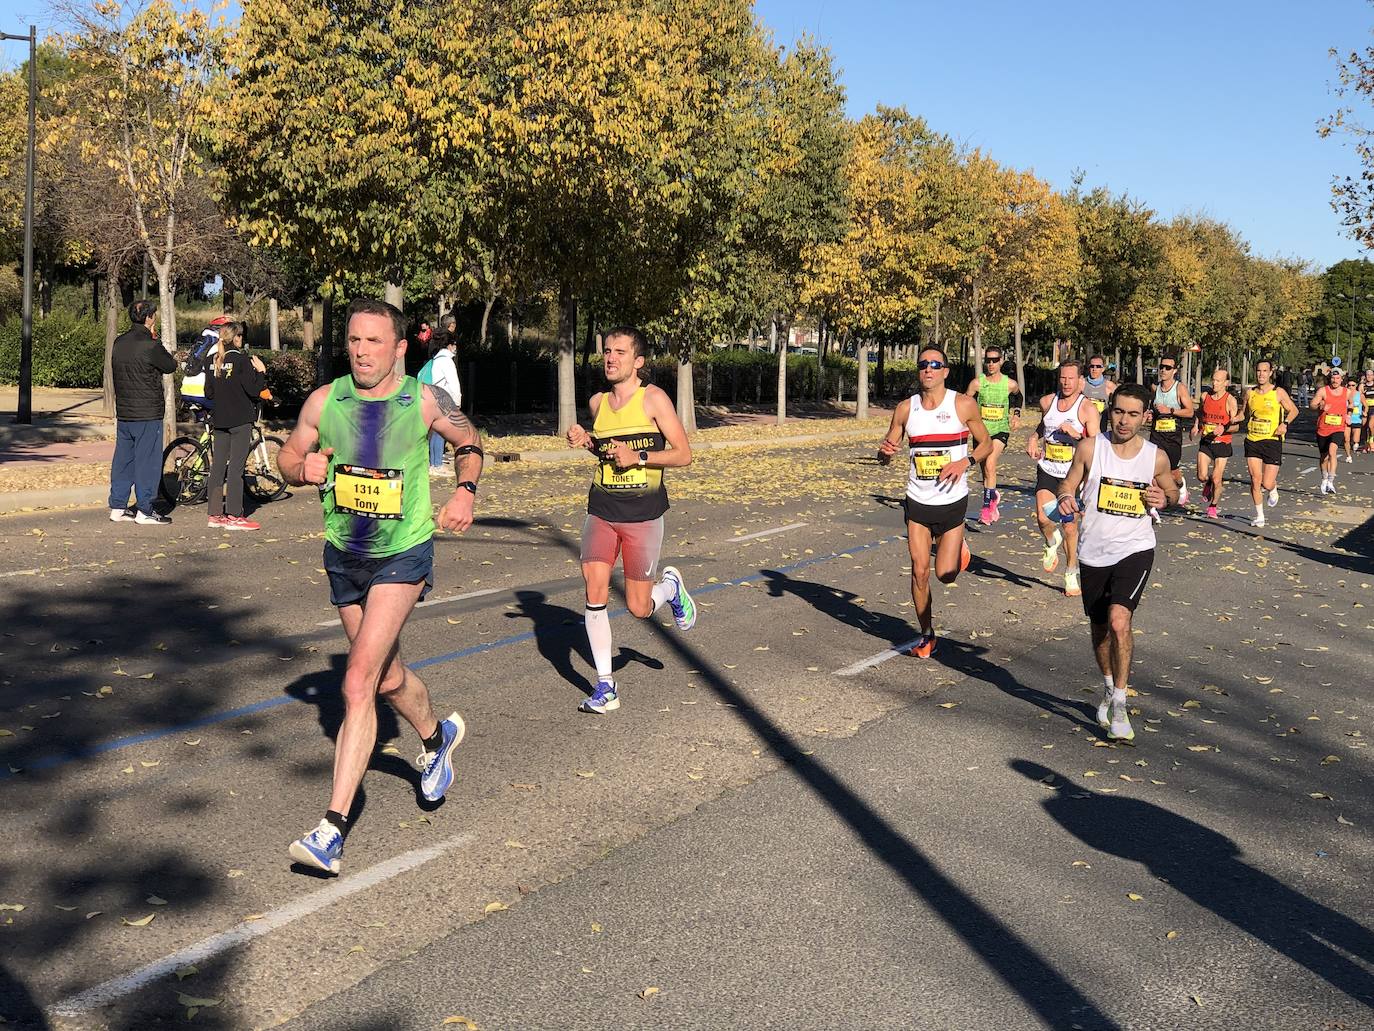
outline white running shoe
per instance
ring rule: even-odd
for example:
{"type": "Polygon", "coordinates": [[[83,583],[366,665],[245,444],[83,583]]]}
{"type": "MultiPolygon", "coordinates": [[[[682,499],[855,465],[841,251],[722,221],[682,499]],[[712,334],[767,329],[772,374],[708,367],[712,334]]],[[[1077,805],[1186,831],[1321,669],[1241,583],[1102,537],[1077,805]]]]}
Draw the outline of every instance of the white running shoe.
{"type": "Polygon", "coordinates": [[[1110,728],[1110,712],[1112,697],[1112,691],[1109,689],[1105,689],[1104,694],[1097,708],[1096,715],[1097,724],[1104,729],[1110,728]]]}
{"type": "Polygon", "coordinates": [[[1135,736],[1129,720],[1127,706],[1124,702],[1116,702],[1111,707],[1110,721],[1107,731],[1107,740],[1131,742],[1135,736]]]}
{"type": "Polygon", "coordinates": [[[1065,595],[1071,597],[1078,597],[1082,595],[1079,568],[1073,568],[1065,570],[1065,595]]]}
{"type": "Polygon", "coordinates": [[[1042,568],[1047,572],[1053,572],[1059,563],[1058,550],[1062,541],[1062,532],[1057,528],[1053,535],[1047,543],[1042,556],[1042,568]]]}
{"type": "Polygon", "coordinates": [[[1347,455],[1345,459],[1345,460],[1347,464],[1351,464],[1352,463],[1352,459],[1351,455],[1347,455]]]}
{"type": "Polygon", "coordinates": [[[1267,524],[1263,513],[1258,513],[1254,519],[1252,519],[1250,525],[1256,528],[1262,528],[1267,524]]]}
{"type": "Polygon", "coordinates": [[[1179,506],[1186,507],[1190,501],[1190,493],[1185,479],[1180,486],[1179,506]]]}
{"type": "Polygon", "coordinates": [[[1162,518],[1158,509],[1153,507],[1149,509],[1149,514],[1152,520],[1156,524],[1162,524],[1162,518]]]}
{"type": "Polygon", "coordinates": [[[1270,507],[1276,507],[1279,500],[1279,495],[1277,486],[1269,490],[1267,497],[1267,502],[1270,507]]]}

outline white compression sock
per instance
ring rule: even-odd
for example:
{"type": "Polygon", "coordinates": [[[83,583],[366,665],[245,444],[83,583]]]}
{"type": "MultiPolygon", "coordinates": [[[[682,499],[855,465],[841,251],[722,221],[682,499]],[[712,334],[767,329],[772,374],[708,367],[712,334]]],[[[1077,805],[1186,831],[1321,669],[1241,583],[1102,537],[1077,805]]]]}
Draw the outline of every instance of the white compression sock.
{"type": "Polygon", "coordinates": [[[661,578],[652,589],[651,596],[653,603],[653,611],[656,612],[676,594],[676,588],[665,580],[661,578]]]}
{"type": "Polygon", "coordinates": [[[1110,674],[1103,674],[1105,691],[1111,692],[1114,688],[1114,677],[1110,674]]]}
{"type": "Polygon", "coordinates": [[[1117,688],[1114,687],[1112,691],[1112,699],[1114,703],[1120,703],[1125,704],[1127,700],[1127,695],[1125,687],[1117,688]]]}
{"type": "Polygon", "coordinates": [[[612,638],[607,608],[605,604],[597,606],[587,605],[585,610],[584,619],[586,631],[598,677],[603,680],[612,679],[612,638]]]}

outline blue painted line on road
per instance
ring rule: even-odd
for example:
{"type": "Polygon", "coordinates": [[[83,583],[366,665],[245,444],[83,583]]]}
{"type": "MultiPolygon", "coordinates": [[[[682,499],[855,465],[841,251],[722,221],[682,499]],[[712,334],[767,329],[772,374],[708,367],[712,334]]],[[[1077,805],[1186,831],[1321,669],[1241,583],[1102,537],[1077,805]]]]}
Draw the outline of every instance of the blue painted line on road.
{"type": "MultiPolygon", "coordinates": [[[[44,755],[17,769],[7,765],[0,768],[0,782],[21,773],[44,771],[125,748],[148,743],[303,700],[289,695],[283,695],[229,710],[211,714],[171,727],[118,738],[97,744],[44,755]]],[[[568,631],[571,627],[565,623],[556,626],[528,631],[436,656],[407,663],[412,669],[421,669],[453,662],[479,654],[568,631]]],[[[785,574],[876,548],[904,538],[904,534],[897,534],[822,556],[813,557],[778,568],[772,572],[785,574]]],[[[694,598],[727,588],[762,581],[767,575],[760,573],[738,579],[706,584],[692,590],[694,598]]],[[[628,609],[620,608],[610,613],[611,619],[627,614],[628,609]]]]}

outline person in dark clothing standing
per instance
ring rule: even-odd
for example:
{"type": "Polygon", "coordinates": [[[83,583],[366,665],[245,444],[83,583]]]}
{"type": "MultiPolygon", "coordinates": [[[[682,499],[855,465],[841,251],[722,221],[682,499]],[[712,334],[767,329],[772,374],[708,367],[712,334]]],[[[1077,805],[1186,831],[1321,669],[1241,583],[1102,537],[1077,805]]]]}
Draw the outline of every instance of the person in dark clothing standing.
{"type": "Polygon", "coordinates": [[[258,530],[261,524],[245,518],[243,474],[260,397],[266,389],[265,368],[260,360],[243,350],[244,323],[236,322],[221,327],[219,348],[211,372],[206,381],[206,397],[214,402],[212,418],[213,436],[213,454],[208,483],[208,528],[234,530],[258,530]]]}
{"type": "Polygon", "coordinates": [[[165,410],[163,376],[172,374],[176,367],[174,356],[159,343],[152,332],[157,312],[156,304],[145,299],[135,301],[127,307],[132,327],[114,341],[111,361],[116,409],[116,444],[112,462],[109,513],[110,521],[132,520],[141,524],[169,524],[171,520],[153,510],[160,475],[162,444],[162,422],[165,410]],[[127,506],[131,487],[135,491],[137,506],[127,506]]]}

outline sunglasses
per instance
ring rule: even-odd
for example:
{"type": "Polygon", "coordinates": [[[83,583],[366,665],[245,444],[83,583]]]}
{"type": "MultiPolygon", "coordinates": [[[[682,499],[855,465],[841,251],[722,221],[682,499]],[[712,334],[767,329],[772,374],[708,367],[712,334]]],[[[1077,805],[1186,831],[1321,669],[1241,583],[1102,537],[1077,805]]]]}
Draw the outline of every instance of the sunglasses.
{"type": "Polygon", "coordinates": [[[947,366],[945,362],[938,360],[921,360],[917,362],[917,370],[924,371],[930,369],[937,370],[946,368],[947,366]]]}
{"type": "Polygon", "coordinates": [[[1101,363],[1090,363],[1088,367],[1091,369],[1101,369],[1105,366],[1101,363]]]}
{"type": "Polygon", "coordinates": [[[1160,367],[1162,371],[1172,371],[1176,369],[1176,365],[1161,365],[1160,367]]]}
{"type": "Polygon", "coordinates": [[[1002,361],[1002,357],[999,354],[998,356],[986,355],[985,358],[985,363],[994,363],[1002,361]]]}

